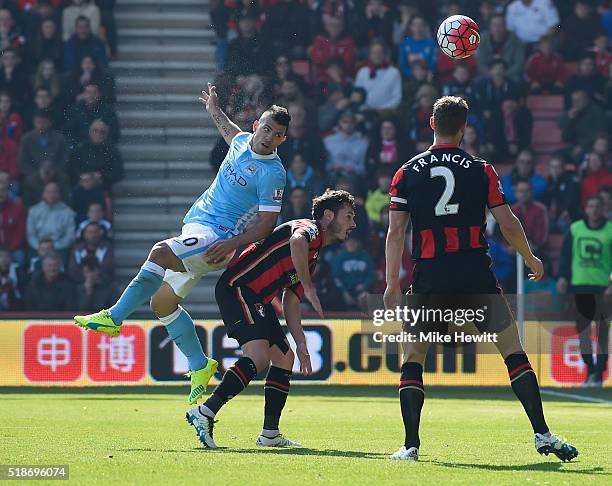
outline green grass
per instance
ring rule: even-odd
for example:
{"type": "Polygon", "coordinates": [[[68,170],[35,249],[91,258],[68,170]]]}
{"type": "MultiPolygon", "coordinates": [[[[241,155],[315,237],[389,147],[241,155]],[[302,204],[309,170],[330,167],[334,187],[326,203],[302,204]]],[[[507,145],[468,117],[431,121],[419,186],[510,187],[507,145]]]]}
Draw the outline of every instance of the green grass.
{"type": "MultiPolygon", "coordinates": [[[[113,482],[124,484],[190,484],[197,485],[256,484],[310,484],[316,481],[337,484],[525,484],[612,484],[612,407],[608,404],[595,404],[545,396],[545,410],[551,430],[570,439],[581,453],[572,463],[562,463],[552,456],[540,456],[533,448],[533,437],[525,415],[509,389],[428,388],[422,420],[420,463],[391,462],[387,456],[402,444],[403,430],[395,388],[389,387],[316,387],[294,385],[281,425],[286,436],[304,443],[304,449],[258,449],[253,444],[260,430],[263,411],[262,386],[254,385],[252,390],[236,398],[221,411],[214,435],[220,450],[204,451],[184,419],[186,386],[176,390],[165,388],[62,390],[0,389],[0,462],[4,464],[70,464],[70,479],[83,485],[113,482]]],[[[611,390],[572,391],[612,400],[611,390]]]]}

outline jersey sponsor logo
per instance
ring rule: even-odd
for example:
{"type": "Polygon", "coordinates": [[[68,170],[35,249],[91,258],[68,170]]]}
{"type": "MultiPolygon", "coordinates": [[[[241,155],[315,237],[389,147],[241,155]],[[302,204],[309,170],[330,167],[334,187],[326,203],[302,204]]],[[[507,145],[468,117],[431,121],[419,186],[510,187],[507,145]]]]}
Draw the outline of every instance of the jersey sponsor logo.
{"type": "Polygon", "coordinates": [[[275,188],[274,191],[273,196],[273,200],[277,201],[281,201],[283,197],[284,188],[275,188]]]}
{"type": "Polygon", "coordinates": [[[256,303],[255,302],[254,307],[256,311],[261,317],[265,317],[265,310],[264,306],[260,303],[256,303]]]}
{"type": "Polygon", "coordinates": [[[243,187],[247,185],[247,181],[243,177],[238,174],[231,164],[227,163],[225,167],[223,173],[227,180],[233,185],[239,185],[243,187]]]}
{"type": "Polygon", "coordinates": [[[296,273],[291,273],[288,278],[289,278],[290,285],[294,285],[300,282],[299,278],[296,273]]]}

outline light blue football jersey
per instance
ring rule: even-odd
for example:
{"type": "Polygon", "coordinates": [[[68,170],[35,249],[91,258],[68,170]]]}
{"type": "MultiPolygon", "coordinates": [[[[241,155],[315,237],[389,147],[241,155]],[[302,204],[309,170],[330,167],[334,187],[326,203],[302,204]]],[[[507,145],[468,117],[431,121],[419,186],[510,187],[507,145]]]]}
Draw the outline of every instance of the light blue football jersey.
{"type": "Polygon", "coordinates": [[[183,219],[183,223],[197,223],[209,225],[222,234],[230,233],[236,235],[242,232],[248,223],[258,211],[280,212],[286,179],[286,172],[276,152],[269,155],[258,155],[250,148],[251,133],[241,132],[235,136],[213,182],[208,188],[195,202],[183,219]]]}

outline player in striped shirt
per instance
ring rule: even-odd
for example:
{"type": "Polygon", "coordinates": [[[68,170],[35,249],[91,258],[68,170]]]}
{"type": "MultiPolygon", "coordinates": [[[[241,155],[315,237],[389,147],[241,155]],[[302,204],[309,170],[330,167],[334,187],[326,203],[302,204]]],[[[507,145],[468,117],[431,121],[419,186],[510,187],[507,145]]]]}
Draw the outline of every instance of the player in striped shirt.
{"type": "Polygon", "coordinates": [[[282,303],[286,324],[295,342],[301,372],[307,375],[311,373],[311,363],[301,322],[300,299],[304,295],[322,318],[323,312],[311,278],[322,248],[337,242],[345,241],[356,226],[354,221],[355,211],[354,199],[347,191],[329,190],[313,200],[312,212],[313,220],[302,219],[290,221],[279,226],[265,239],[246,248],[222,275],[216,287],[216,297],[228,336],[237,339],[244,354],[226,372],[221,382],[207,401],[201,406],[196,406],[187,411],[186,418],[196,430],[201,441],[206,448],[217,448],[213,436],[214,417],[221,407],[242,391],[257,374],[269,367],[265,387],[265,413],[263,429],[256,442],[257,446],[299,446],[300,444],[287,439],[279,432],[279,420],[288,395],[295,357],[271,303],[275,296],[282,294],[282,303]]]}
{"type": "MultiPolygon", "coordinates": [[[[487,309],[486,323],[474,322],[477,330],[500,330],[495,343],[506,364],[512,388],[526,411],[534,432],[536,450],[541,454],[553,453],[566,462],[578,455],[576,448],[550,432],[544,417],[538,381],[520,341],[516,324],[490,266],[491,260],[487,253],[485,211],[490,209],[508,243],[522,255],[531,271],[530,280],[539,281],[544,275],[542,262],[532,253],[521,224],[509,208],[494,168],[483,160],[472,156],[459,148],[466,126],[469,105],[459,97],[445,96],[435,102],[430,124],[434,132],[433,145],[426,151],[415,156],[398,170],[391,185],[390,219],[386,245],[386,287],[384,301],[386,309],[395,309],[401,302],[399,271],[408,225],[412,221],[413,232],[412,253],[415,265],[411,292],[431,310],[487,309]]],[[[420,415],[424,400],[423,365],[430,341],[416,339],[412,342],[403,343],[403,362],[400,381],[400,404],[406,433],[404,445],[390,457],[394,460],[418,460],[420,415]]],[[[422,321],[404,327],[409,330],[414,326],[426,331],[436,330],[440,334],[448,334],[448,323],[422,321]]]]}

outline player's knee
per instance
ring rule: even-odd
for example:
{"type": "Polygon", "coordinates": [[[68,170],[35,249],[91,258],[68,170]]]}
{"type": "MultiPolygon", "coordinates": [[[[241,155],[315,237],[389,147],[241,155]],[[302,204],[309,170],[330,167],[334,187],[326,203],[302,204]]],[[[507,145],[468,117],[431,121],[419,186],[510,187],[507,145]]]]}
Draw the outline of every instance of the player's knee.
{"type": "Polygon", "coordinates": [[[290,349],[276,362],[272,362],[273,365],[281,368],[291,370],[293,366],[295,359],[295,353],[290,349]]]}
{"type": "Polygon", "coordinates": [[[176,311],[180,302],[179,298],[174,299],[170,298],[163,293],[157,292],[151,297],[150,302],[150,307],[157,317],[164,317],[168,316],[176,311]]]}
{"type": "Polygon", "coordinates": [[[166,243],[162,241],[155,244],[151,250],[149,255],[148,260],[153,262],[163,267],[164,268],[168,268],[169,261],[173,255],[172,251],[170,249],[166,243]]]}

